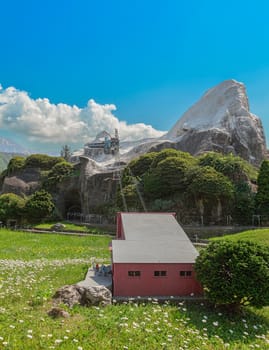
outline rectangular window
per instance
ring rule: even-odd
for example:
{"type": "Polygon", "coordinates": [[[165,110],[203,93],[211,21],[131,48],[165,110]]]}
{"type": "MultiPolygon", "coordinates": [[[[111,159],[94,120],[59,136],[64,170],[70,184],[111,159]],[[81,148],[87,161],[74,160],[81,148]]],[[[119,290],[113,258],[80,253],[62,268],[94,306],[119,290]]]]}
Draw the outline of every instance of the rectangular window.
{"type": "Polygon", "coordinates": [[[191,277],[192,273],[192,271],[180,271],[179,274],[181,277],[191,277]]]}
{"type": "Polygon", "coordinates": [[[128,271],[128,276],[131,277],[139,277],[141,274],[141,272],[139,271],[128,271]]]}
{"type": "Polygon", "coordinates": [[[154,276],[156,277],[163,276],[161,277],[167,276],[167,271],[154,271],[154,276]]]}

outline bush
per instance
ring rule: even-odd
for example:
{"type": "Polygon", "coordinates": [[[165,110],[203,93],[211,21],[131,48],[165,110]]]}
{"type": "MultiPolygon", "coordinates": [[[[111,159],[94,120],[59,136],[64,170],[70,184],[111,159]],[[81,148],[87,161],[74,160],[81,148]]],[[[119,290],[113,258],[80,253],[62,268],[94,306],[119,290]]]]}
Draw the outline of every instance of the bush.
{"type": "Polygon", "coordinates": [[[190,176],[190,171],[188,175],[190,179],[192,177],[192,181],[188,189],[198,197],[207,198],[219,198],[217,199],[226,198],[232,198],[234,190],[234,188],[232,184],[228,178],[211,167],[207,166],[202,168],[194,168],[193,172],[190,176]]]}
{"type": "Polygon", "coordinates": [[[131,161],[129,165],[128,165],[131,170],[132,175],[138,177],[136,176],[140,177],[146,172],[147,172],[151,165],[153,161],[157,154],[156,152],[151,152],[143,155],[138,158],[131,161]]]}
{"type": "Polygon", "coordinates": [[[25,163],[25,167],[38,168],[42,169],[43,170],[49,170],[56,164],[60,162],[64,162],[65,160],[64,158],[60,157],[53,157],[43,154],[33,154],[26,158],[25,163]]]}
{"type": "Polygon", "coordinates": [[[50,189],[58,183],[59,183],[72,174],[73,168],[72,164],[69,163],[65,161],[57,163],[53,166],[51,170],[47,173],[47,176],[44,182],[44,186],[46,189],[50,189]]]}
{"type": "Polygon", "coordinates": [[[183,160],[186,160],[189,164],[190,165],[195,165],[197,162],[196,158],[195,158],[191,155],[188,153],[173,149],[164,149],[164,150],[156,154],[155,155],[151,164],[151,167],[154,168],[162,161],[168,158],[169,157],[178,157],[183,160]]]}
{"type": "Polygon", "coordinates": [[[244,225],[253,223],[252,222],[252,217],[254,213],[255,205],[255,196],[251,189],[251,188],[247,182],[240,182],[242,183],[235,184],[234,201],[233,209],[232,214],[233,220],[237,223],[244,225]]]}
{"type": "Polygon", "coordinates": [[[52,197],[49,193],[44,190],[40,190],[42,191],[36,191],[27,201],[25,205],[25,211],[28,221],[33,222],[40,221],[45,218],[52,214],[52,213],[54,209],[54,205],[52,201],[52,197]]]}
{"type": "Polygon", "coordinates": [[[128,208],[133,210],[137,209],[141,209],[142,206],[141,205],[140,199],[137,193],[137,186],[139,186],[139,184],[132,184],[125,186],[122,191],[123,192],[118,192],[117,197],[117,205],[120,206],[124,211],[124,204],[122,200],[122,195],[124,196],[126,203],[126,204],[128,208]]]}
{"type": "Polygon", "coordinates": [[[16,156],[17,157],[13,157],[9,162],[7,168],[7,174],[9,175],[15,172],[16,171],[22,169],[25,164],[25,159],[24,157],[16,156]]]}
{"type": "Polygon", "coordinates": [[[210,301],[217,305],[226,305],[232,310],[236,310],[242,306],[249,304],[258,307],[269,305],[269,253],[268,248],[248,241],[239,241],[235,242],[225,241],[212,242],[205,250],[202,250],[195,263],[195,270],[197,275],[197,279],[202,283],[206,295],[210,301]]]}
{"type": "Polygon", "coordinates": [[[264,160],[261,165],[260,170],[257,181],[258,187],[258,189],[255,200],[256,202],[256,206],[257,212],[258,214],[267,215],[269,214],[269,160],[264,160]]]}
{"type": "Polygon", "coordinates": [[[23,209],[25,204],[25,200],[17,195],[12,193],[8,193],[0,196],[0,220],[4,222],[7,222],[7,220],[12,219],[20,220],[23,214],[23,209]]]}
{"type": "Polygon", "coordinates": [[[204,154],[199,157],[199,166],[211,166],[217,171],[228,177],[231,181],[235,183],[249,180],[256,181],[257,177],[257,170],[251,165],[248,162],[237,156],[234,156],[232,153],[225,155],[215,152],[209,152],[204,154]]]}
{"type": "Polygon", "coordinates": [[[148,174],[144,178],[144,190],[146,195],[150,198],[160,198],[160,196],[166,197],[177,192],[185,190],[187,183],[187,179],[186,174],[188,169],[191,165],[188,159],[184,158],[176,157],[171,156],[160,161],[155,168],[151,169],[148,174]]]}

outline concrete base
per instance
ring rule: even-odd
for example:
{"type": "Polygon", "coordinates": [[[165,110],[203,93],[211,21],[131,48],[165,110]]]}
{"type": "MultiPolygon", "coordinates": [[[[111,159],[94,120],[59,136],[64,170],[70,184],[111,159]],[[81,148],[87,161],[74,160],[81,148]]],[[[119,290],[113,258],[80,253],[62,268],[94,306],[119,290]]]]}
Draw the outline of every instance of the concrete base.
{"type": "Polygon", "coordinates": [[[110,274],[105,275],[102,273],[92,269],[90,267],[86,275],[85,280],[81,281],[77,283],[76,284],[83,287],[87,287],[98,286],[102,285],[109,289],[113,288],[112,287],[112,275],[110,274]]]}

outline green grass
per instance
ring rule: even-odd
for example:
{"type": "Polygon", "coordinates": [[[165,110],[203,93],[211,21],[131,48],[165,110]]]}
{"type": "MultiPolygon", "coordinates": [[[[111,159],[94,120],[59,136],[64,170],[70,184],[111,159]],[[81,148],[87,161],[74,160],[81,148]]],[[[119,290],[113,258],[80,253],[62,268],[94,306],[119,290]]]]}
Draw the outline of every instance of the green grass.
{"type": "MultiPolygon", "coordinates": [[[[63,221],[62,223],[66,226],[65,227],[63,230],[63,231],[68,232],[79,232],[95,234],[105,234],[106,232],[104,229],[100,228],[93,227],[89,227],[82,225],[78,225],[63,221]]],[[[53,225],[57,223],[55,222],[48,222],[50,223],[45,223],[39,224],[34,226],[34,228],[48,230],[50,230],[53,225]]]]}
{"type": "Polygon", "coordinates": [[[216,237],[209,239],[212,240],[219,240],[226,239],[235,241],[238,240],[249,240],[257,243],[264,244],[269,246],[269,229],[256,229],[254,230],[250,230],[235,234],[227,235],[220,237],[216,237]]]}
{"type": "Polygon", "coordinates": [[[268,349],[269,335],[269,308],[258,309],[247,309],[243,316],[228,316],[202,304],[188,305],[181,303],[171,303],[159,304],[154,300],[139,304],[131,301],[127,303],[113,305],[105,308],[76,306],[70,310],[63,306],[71,314],[69,319],[52,319],[46,314],[52,305],[52,296],[59,287],[82,280],[89,265],[93,262],[109,261],[109,252],[107,248],[110,238],[105,236],[92,236],[80,237],[26,233],[4,230],[0,230],[0,349],[25,350],[55,349],[72,350],[90,349],[107,350],[113,349],[146,350],[158,349],[169,350],[201,350],[230,349],[234,350],[261,349],[268,349]]]}
{"type": "Polygon", "coordinates": [[[80,258],[90,259],[91,257],[96,256],[99,258],[108,258],[109,254],[108,247],[111,237],[105,236],[84,236],[82,237],[68,236],[56,234],[31,234],[27,232],[10,231],[5,229],[0,229],[0,259],[21,259],[27,261],[45,258],[46,259],[65,259],[69,258],[73,259],[80,258]]]}

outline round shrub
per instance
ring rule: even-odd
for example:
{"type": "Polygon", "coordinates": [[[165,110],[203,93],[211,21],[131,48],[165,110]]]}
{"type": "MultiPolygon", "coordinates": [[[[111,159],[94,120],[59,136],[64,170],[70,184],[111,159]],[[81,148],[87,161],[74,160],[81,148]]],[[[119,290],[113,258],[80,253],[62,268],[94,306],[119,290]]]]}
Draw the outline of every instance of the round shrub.
{"type": "Polygon", "coordinates": [[[23,209],[25,204],[25,200],[19,196],[13,193],[7,193],[0,196],[0,220],[4,222],[8,221],[6,220],[13,219],[20,220],[23,214],[23,209]]]}
{"type": "Polygon", "coordinates": [[[41,191],[37,191],[31,196],[30,196],[25,205],[25,213],[27,217],[27,219],[31,222],[41,221],[43,219],[51,215],[54,209],[54,205],[52,200],[52,196],[47,192],[44,190],[39,190],[41,191]]]}
{"type": "Polygon", "coordinates": [[[236,242],[225,240],[210,243],[206,249],[202,250],[195,263],[195,269],[198,279],[203,286],[205,294],[209,300],[218,305],[225,305],[235,310],[244,305],[250,304],[257,307],[269,305],[269,248],[249,241],[238,241],[236,242]]]}

